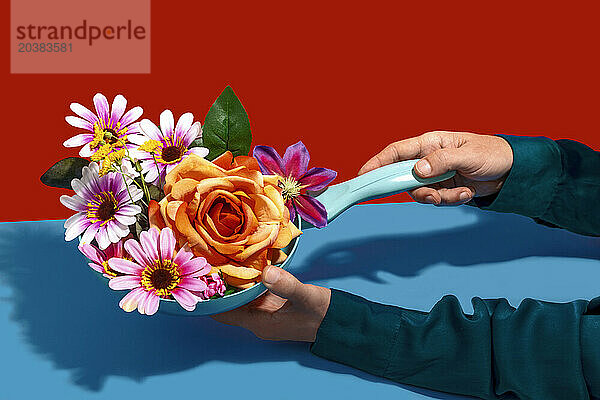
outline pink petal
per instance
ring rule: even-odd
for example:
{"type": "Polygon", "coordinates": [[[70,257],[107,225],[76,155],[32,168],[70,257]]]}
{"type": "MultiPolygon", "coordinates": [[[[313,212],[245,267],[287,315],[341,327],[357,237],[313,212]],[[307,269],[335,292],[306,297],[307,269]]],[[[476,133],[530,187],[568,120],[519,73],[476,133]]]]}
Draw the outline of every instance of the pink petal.
{"type": "MultiPolygon", "coordinates": [[[[119,276],[115,277],[109,281],[109,287],[114,290],[120,290],[133,289],[141,286],[140,276],[134,276],[128,275],[130,276],[119,276]]],[[[111,263],[109,259],[109,265],[114,269],[111,263]]],[[[112,260],[118,260],[117,258],[112,260]]]]}
{"type": "Polygon", "coordinates": [[[90,222],[86,219],[84,215],[82,215],[83,217],[70,225],[68,229],[66,229],[65,234],[65,241],[70,241],[74,239],[80,235],[90,226],[90,222]]]}
{"type": "Polygon", "coordinates": [[[157,295],[154,294],[154,291],[152,291],[153,295],[148,298],[146,303],[145,310],[144,310],[146,315],[153,315],[157,312],[159,307],[160,299],[157,295]]]}
{"type": "Polygon", "coordinates": [[[89,266],[96,271],[100,273],[104,273],[104,268],[100,265],[93,263],[88,263],[89,266]]]}
{"type": "Polygon", "coordinates": [[[209,153],[209,149],[204,147],[194,147],[190,149],[189,150],[190,154],[194,154],[202,158],[205,158],[209,153]]]}
{"type": "Polygon", "coordinates": [[[180,116],[177,123],[175,128],[175,132],[177,136],[182,137],[189,131],[192,125],[193,121],[194,118],[192,113],[188,112],[180,116]]]}
{"type": "Polygon", "coordinates": [[[129,125],[139,119],[143,113],[143,111],[142,107],[137,106],[128,111],[121,119],[121,123],[123,127],[129,125]]]}
{"type": "Polygon", "coordinates": [[[194,310],[199,299],[187,290],[181,288],[177,288],[172,291],[172,294],[175,299],[185,310],[190,311],[194,310]]]}
{"type": "Polygon", "coordinates": [[[100,224],[100,223],[97,222],[88,226],[83,235],[81,239],[81,243],[91,243],[91,242],[94,238],[99,228],[100,224]]]}
{"type": "Polygon", "coordinates": [[[131,312],[137,308],[139,300],[145,295],[145,290],[141,287],[133,290],[123,297],[119,303],[119,307],[123,309],[123,310],[127,312],[131,312]]]}
{"type": "Polygon", "coordinates": [[[198,257],[194,258],[180,266],[181,271],[182,275],[186,275],[193,274],[199,271],[207,270],[203,275],[209,272],[211,268],[204,257],[198,257]]]}
{"type": "Polygon", "coordinates": [[[284,166],[283,161],[275,149],[269,146],[255,146],[253,151],[253,155],[257,160],[261,170],[263,174],[273,175],[286,176],[285,170],[284,166]]]}
{"type": "Polygon", "coordinates": [[[83,133],[84,134],[79,134],[63,142],[63,146],[66,147],[77,147],[82,146],[92,141],[93,139],[93,134],[89,134],[83,133]]]}
{"type": "Polygon", "coordinates": [[[162,141],[162,134],[159,129],[154,123],[147,119],[145,119],[140,122],[139,126],[142,131],[143,134],[149,138],[153,140],[162,141]]]}
{"type": "Polygon", "coordinates": [[[136,276],[139,283],[139,278],[144,268],[138,264],[129,260],[118,258],[111,258],[108,262],[109,266],[114,270],[125,274],[132,275],[136,276]]]}
{"type": "Polygon", "coordinates": [[[71,103],[70,105],[70,109],[77,115],[93,124],[98,121],[98,118],[94,113],[84,106],[78,103],[71,103]]]}
{"type": "MultiPolygon", "coordinates": [[[[89,131],[93,131],[93,125],[88,121],[84,119],[78,117],[72,116],[66,116],[65,119],[67,123],[77,128],[79,128],[84,129],[89,131]]],[[[66,146],[69,147],[73,147],[71,146],[66,146]]]]}
{"type": "Polygon", "coordinates": [[[288,176],[291,176],[297,179],[306,173],[310,158],[308,151],[301,141],[287,148],[283,158],[283,162],[288,176]]]}
{"type": "Polygon", "coordinates": [[[79,152],[79,156],[84,157],[89,157],[95,153],[95,151],[90,149],[90,143],[88,143],[83,147],[81,148],[79,152]]]}
{"type": "Polygon", "coordinates": [[[87,258],[96,263],[101,264],[105,259],[104,254],[97,249],[96,247],[89,244],[79,244],[78,248],[82,254],[84,254],[87,258]]]}
{"type": "Polygon", "coordinates": [[[207,289],[207,286],[205,282],[201,280],[196,278],[185,277],[183,278],[182,278],[178,285],[179,287],[192,291],[203,291],[207,289]]]}
{"type": "Polygon", "coordinates": [[[137,308],[139,313],[143,315],[145,314],[145,309],[147,304],[151,297],[156,297],[153,293],[153,291],[147,291],[143,297],[139,300],[138,306],[137,308]]]}
{"type": "Polygon", "coordinates": [[[305,189],[314,190],[312,191],[320,190],[326,187],[330,182],[334,180],[338,173],[330,169],[323,168],[317,167],[313,167],[305,174],[299,179],[299,183],[305,186],[305,189]]]}
{"type": "Polygon", "coordinates": [[[193,253],[187,244],[186,244],[179,250],[173,260],[173,262],[177,265],[182,266],[194,257],[193,253]]]}
{"type": "Polygon", "coordinates": [[[138,264],[143,266],[152,264],[148,259],[144,251],[140,245],[137,241],[133,239],[128,239],[124,245],[125,249],[133,258],[138,264]]]}
{"type": "Polygon", "coordinates": [[[124,113],[125,109],[126,109],[127,101],[124,96],[118,94],[114,99],[112,104],[111,117],[111,122],[115,127],[117,122],[119,122],[124,113]]]}
{"type": "Polygon", "coordinates": [[[174,119],[173,115],[171,111],[167,109],[163,111],[160,115],[160,125],[163,136],[165,138],[172,136],[174,129],[174,119]]]}
{"type": "Polygon", "coordinates": [[[107,100],[105,96],[100,93],[98,93],[94,96],[93,100],[98,117],[103,120],[104,124],[108,123],[109,117],[109,105],[107,100]]]}
{"type": "Polygon", "coordinates": [[[299,195],[295,200],[296,207],[298,212],[304,220],[319,228],[323,227],[327,225],[327,212],[324,206],[317,200],[309,196],[305,195],[299,195]]]}
{"type": "Polygon", "coordinates": [[[107,228],[108,228],[105,224],[105,226],[99,228],[98,232],[96,234],[95,239],[96,239],[98,243],[98,247],[102,250],[106,249],[111,243],[107,228]]]}
{"type": "Polygon", "coordinates": [[[173,232],[170,228],[165,228],[160,231],[160,255],[163,260],[172,260],[174,254],[176,242],[175,236],[173,232]]]}
{"type": "Polygon", "coordinates": [[[158,244],[156,239],[148,231],[144,231],[140,233],[140,243],[145,253],[150,260],[154,261],[159,259],[158,248],[158,244]]]}
{"type": "MultiPolygon", "coordinates": [[[[188,147],[193,141],[202,136],[202,131],[200,122],[196,122],[191,125],[191,126],[187,131],[182,133],[182,142],[184,146],[188,147]]],[[[177,126],[176,129],[177,131],[177,126]]]]}

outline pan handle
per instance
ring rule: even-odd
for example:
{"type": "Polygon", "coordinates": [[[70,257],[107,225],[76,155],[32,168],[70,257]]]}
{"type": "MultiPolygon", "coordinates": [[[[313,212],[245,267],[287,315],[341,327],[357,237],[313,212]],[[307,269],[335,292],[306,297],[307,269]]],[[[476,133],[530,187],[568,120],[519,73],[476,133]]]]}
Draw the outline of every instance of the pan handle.
{"type": "MultiPolygon", "coordinates": [[[[342,183],[330,186],[314,197],[326,207],[329,223],[344,211],[353,205],[369,200],[388,196],[446,180],[454,176],[456,171],[451,171],[436,177],[424,179],[419,177],[414,173],[413,169],[418,159],[414,159],[395,163],[384,166],[342,183]]],[[[306,222],[302,221],[305,229],[306,222]]]]}

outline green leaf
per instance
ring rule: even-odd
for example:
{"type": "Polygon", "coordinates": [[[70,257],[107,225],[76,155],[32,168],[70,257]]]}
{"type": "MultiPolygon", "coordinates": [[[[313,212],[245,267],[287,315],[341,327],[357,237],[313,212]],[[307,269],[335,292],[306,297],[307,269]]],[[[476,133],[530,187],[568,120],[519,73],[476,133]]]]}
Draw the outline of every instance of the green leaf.
{"type": "Polygon", "coordinates": [[[42,183],[48,186],[53,187],[71,189],[71,180],[75,178],[81,178],[82,174],[82,167],[89,165],[90,161],[83,158],[75,157],[68,157],[57,162],[42,175],[40,179],[42,183]]]}
{"type": "Polygon", "coordinates": [[[203,142],[202,137],[199,138],[194,140],[188,147],[189,148],[197,147],[201,147],[203,146],[203,142]]]}
{"type": "Polygon", "coordinates": [[[227,86],[216,100],[207,113],[203,130],[203,145],[211,151],[207,157],[211,161],[228,150],[232,152],[234,156],[245,155],[249,154],[252,137],[248,116],[244,108],[231,87],[227,86]]]}
{"type": "Polygon", "coordinates": [[[165,196],[162,190],[156,186],[148,183],[146,183],[150,196],[152,200],[160,201],[165,196]]]}

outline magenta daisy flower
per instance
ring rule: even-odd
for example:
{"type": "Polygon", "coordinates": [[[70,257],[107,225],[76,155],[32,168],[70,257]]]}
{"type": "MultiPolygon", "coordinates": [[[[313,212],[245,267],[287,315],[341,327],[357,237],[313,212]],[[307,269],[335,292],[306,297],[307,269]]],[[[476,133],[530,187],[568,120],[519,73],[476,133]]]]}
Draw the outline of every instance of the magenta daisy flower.
{"type": "Polygon", "coordinates": [[[69,116],[65,117],[67,123],[75,127],[89,132],[79,134],[69,139],[62,144],[66,147],[76,147],[83,146],[78,154],[82,157],[89,157],[105,146],[103,153],[108,153],[106,146],[121,148],[125,147],[130,148],[136,147],[127,141],[127,135],[139,133],[138,123],[134,122],[143,114],[143,109],[137,106],[125,113],[127,102],[124,96],[118,95],[114,98],[111,109],[104,95],[97,93],[93,98],[96,114],[84,106],[78,103],[71,103],[70,108],[78,116],[69,116]]]}
{"type": "Polygon", "coordinates": [[[204,291],[192,292],[201,299],[206,300],[210,299],[212,296],[216,295],[223,296],[226,290],[226,286],[224,281],[218,273],[210,273],[199,278],[206,283],[207,287],[204,291]]]}
{"type": "Polygon", "coordinates": [[[142,120],[139,125],[142,134],[130,136],[129,141],[141,146],[134,154],[136,158],[140,161],[145,180],[158,186],[160,182],[164,182],[165,175],[171,171],[174,167],[191,154],[195,154],[204,158],[209,152],[208,148],[200,147],[188,148],[194,140],[201,137],[202,133],[200,122],[193,122],[194,118],[192,113],[185,113],[180,117],[175,125],[173,114],[170,110],[164,110],[160,116],[160,130],[154,123],[147,119],[142,120]]]}
{"type": "Polygon", "coordinates": [[[105,250],[101,250],[92,244],[82,243],[78,246],[79,249],[91,262],[87,264],[96,271],[103,274],[107,278],[111,279],[121,274],[111,268],[108,264],[108,260],[115,257],[117,258],[132,259],[124,250],[122,241],[118,241],[117,243],[111,243],[105,250]]]}
{"type": "MultiPolygon", "coordinates": [[[[76,194],[72,196],[63,195],[59,198],[63,205],[78,212],[66,220],[64,225],[66,229],[65,240],[70,241],[82,234],[81,243],[90,243],[95,237],[100,249],[104,250],[112,243],[116,243],[130,233],[129,226],[135,223],[137,214],[141,213],[141,207],[133,203],[144,197],[141,189],[125,183],[123,177],[120,173],[112,172],[100,177],[98,164],[93,162],[82,169],[82,179],[72,179],[71,185],[76,194]]],[[[131,183],[129,177],[127,182],[131,183]]]]}
{"type": "Polygon", "coordinates": [[[160,298],[174,298],[186,311],[193,311],[199,299],[190,292],[207,290],[206,283],[200,277],[210,272],[211,268],[204,257],[195,257],[188,245],[183,247],[179,251],[175,252],[176,240],[173,231],[169,228],[165,228],[160,231],[153,227],[149,231],[145,231],[140,234],[140,242],[130,239],[125,242],[125,249],[133,257],[133,261],[123,259],[113,258],[108,261],[110,267],[114,270],[123,274],[110,280],[109,287],[114,290],[132,290],[123,297],[119,305],[124,311],[130,312],[136,309],[142,314],[152,315],[158,310],[160,298]]]}
{"type": "Polygon", "coordinates": [[[327,213],[325,208],[319,201],[307,194],[305,190],[317,191],[325,188],[338,174],[330,169],[314,167],[307,171],[310,156],[304,144],[300,141],[286,149],[283,160],[273,147],[267,146],[255,146],[253,155],[257,160],[263,174],[270,175],[277,175],[281,178],[279,183],[285,203],[289,210],[291,220],[295,220],[296,210],[304,220],[319,228],[327,226],[327,213]]]}

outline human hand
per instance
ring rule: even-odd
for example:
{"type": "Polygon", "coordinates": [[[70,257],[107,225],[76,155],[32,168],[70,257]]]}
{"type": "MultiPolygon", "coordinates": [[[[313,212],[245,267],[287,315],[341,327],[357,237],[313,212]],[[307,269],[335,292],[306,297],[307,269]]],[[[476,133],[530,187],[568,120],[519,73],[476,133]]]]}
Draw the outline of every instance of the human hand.
{"type": "Polygon", "coordinates": [[[470,201],[473,197],[490,195],[499,192],[512,166],[513,160],[512,148],[502,137],[462,132],[435,131],[426,133],[420,136],[396,142],[389,145],[363,165],[358,174],[360,175],[385,165],[400,161],[417,158],[422,158],[415,166],[415,173],[422,178],[430,178],[452,170],[458,171],[454,177],[442,182],[409,191],[410,196],[418,202],[439,205],[458,205],[470,201]]]}
{"type": "Polygon", "coordinates": [[[317,331],[326,313],[330,303],[331,291],[326,288],[302,283],[288,272],[278,267],[268,266],[263,271],[263,282],[269,291],[249,304],[230,311],[212,316],[215,320],[230,325],[242,327],[251,331],[261,339],[272,340],[285,340],[315,342],[317,331]]]}

